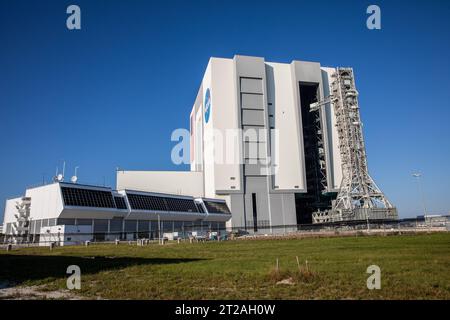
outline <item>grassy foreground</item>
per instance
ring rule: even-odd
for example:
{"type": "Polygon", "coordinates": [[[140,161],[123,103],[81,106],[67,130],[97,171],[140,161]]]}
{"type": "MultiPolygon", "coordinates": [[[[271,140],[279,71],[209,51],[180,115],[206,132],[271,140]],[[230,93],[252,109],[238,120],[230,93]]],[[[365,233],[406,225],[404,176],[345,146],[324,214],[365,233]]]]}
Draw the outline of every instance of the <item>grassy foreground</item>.
{"type": "Polygon", "coordinates": [[[0,251],[0,282],[12,282],[22,286],[43,285],[49,290],[66,289],[66,267],[74,264],[80,266],[82,288],[75,293],[90,298],[100,297],[110,299],[450,299],[450,233],[426,235],[374,237],[321,238],[314,239],[235,241],[187,244],[152,245],[141,247],[126,244],[114,245],[95,245],[88,247],[62,247],[51,251],[47,248],[26,248],[10,252],[0,251]],[[374,264],[381,268],[381,290],[367,290],[366,281],[369,276],[366,272],[367,267],[374,264]],[[291,277],[287,284],[276,283],[291,277]],[[279,261],[279,272],[275,271],[277,257],[279,261]],[[298,271],[296,255],[299,259],[301,272],[298,271]],[[305,274],[307,259],[309,272],[305,274]]]}

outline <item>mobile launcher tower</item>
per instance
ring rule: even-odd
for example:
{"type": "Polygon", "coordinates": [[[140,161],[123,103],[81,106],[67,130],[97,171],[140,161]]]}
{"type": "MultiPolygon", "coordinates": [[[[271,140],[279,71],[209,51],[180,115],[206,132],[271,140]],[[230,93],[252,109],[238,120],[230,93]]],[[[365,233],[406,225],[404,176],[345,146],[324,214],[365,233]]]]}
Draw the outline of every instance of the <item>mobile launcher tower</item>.
{"type": "Polygon", "coordinates": [[[332,203],[332,209],[313,213],[313,222],[318,223],[353,220],[398,218],[396,208],[392,205],[370,176],[368,171],[367,160],[358,103],[358,93],[356,89],[352,68],[336,68],[332,76],[331,87],[332,91],[326,99],[310,105],[310,112],[316,113],[322,104],[334,108],[341,160],[342,172],[342,180],[337,197],[332,203]]]}

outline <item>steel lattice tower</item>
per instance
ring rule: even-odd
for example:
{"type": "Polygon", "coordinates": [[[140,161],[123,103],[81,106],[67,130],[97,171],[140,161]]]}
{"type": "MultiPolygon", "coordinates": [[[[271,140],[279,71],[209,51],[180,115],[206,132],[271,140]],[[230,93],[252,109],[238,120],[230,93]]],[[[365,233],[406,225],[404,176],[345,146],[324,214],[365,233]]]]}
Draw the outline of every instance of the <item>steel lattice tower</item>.
{"type": "Polygon", "coordinates": [[[339,192],[329,212],[318,212],[312,215],[314,222],[328,222],[348,220],[389,219],[397,218],[396,209],[387,199],[369,175],[358,102],[358,93],[355,87],[353,72],[352,68],[338,68],[333,76],[331,96],[326,100],[333,104],[336,117],[336,122],[343,175],[339,192]]]}

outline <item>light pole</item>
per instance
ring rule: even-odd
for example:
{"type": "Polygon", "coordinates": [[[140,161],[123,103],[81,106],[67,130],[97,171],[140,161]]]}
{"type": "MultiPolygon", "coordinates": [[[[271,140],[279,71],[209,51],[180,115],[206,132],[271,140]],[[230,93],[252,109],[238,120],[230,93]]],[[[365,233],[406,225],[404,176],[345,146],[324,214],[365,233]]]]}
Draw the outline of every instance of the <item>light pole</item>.
{"type": "Polygon", "coordinates": [[[418,172],[414,173],[413,172],[412,176],[417,179],[418,188],[421,198],[423,210],[424,214],[425,222],[427,222],[427,212],[426,208],[424,195],[422,186],[420,177],[421,179],[422,174],[418,172]]]}
{"type": "Polygon", "coordinates": [[[161,244],[161,227],[160,216],[158,213],[158,232],[159,244],[161,244]]]}

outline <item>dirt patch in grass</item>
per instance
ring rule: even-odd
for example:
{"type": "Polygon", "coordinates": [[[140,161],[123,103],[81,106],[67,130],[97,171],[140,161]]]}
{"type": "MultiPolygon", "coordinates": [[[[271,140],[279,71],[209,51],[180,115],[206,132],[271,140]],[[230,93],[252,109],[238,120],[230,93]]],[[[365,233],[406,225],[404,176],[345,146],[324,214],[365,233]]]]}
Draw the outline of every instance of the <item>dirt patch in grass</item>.
{"type": "Polygon", "coordinates": [[[302,269],[294,271],[287,270],[283,271],[278,270],[275,268],[269,272],[268,278],[271,282],[275,282],[277,284],[285,284],[292,285],[298,283],[310,283],[316,280],[319,280],[319,274],[310,270],[302,269]]]}
{"type": "Polygon", "coordinates": [[[54,300],[81,300],[86,298],[77,295],[72,291],[60,289],[61,290],[55,290],[47,291],[45,285],[27,286],[15,286],[7,282],[2,282],[4,283],[0,283],[0,300],[49,300],[47,299],[54,300]]]}

